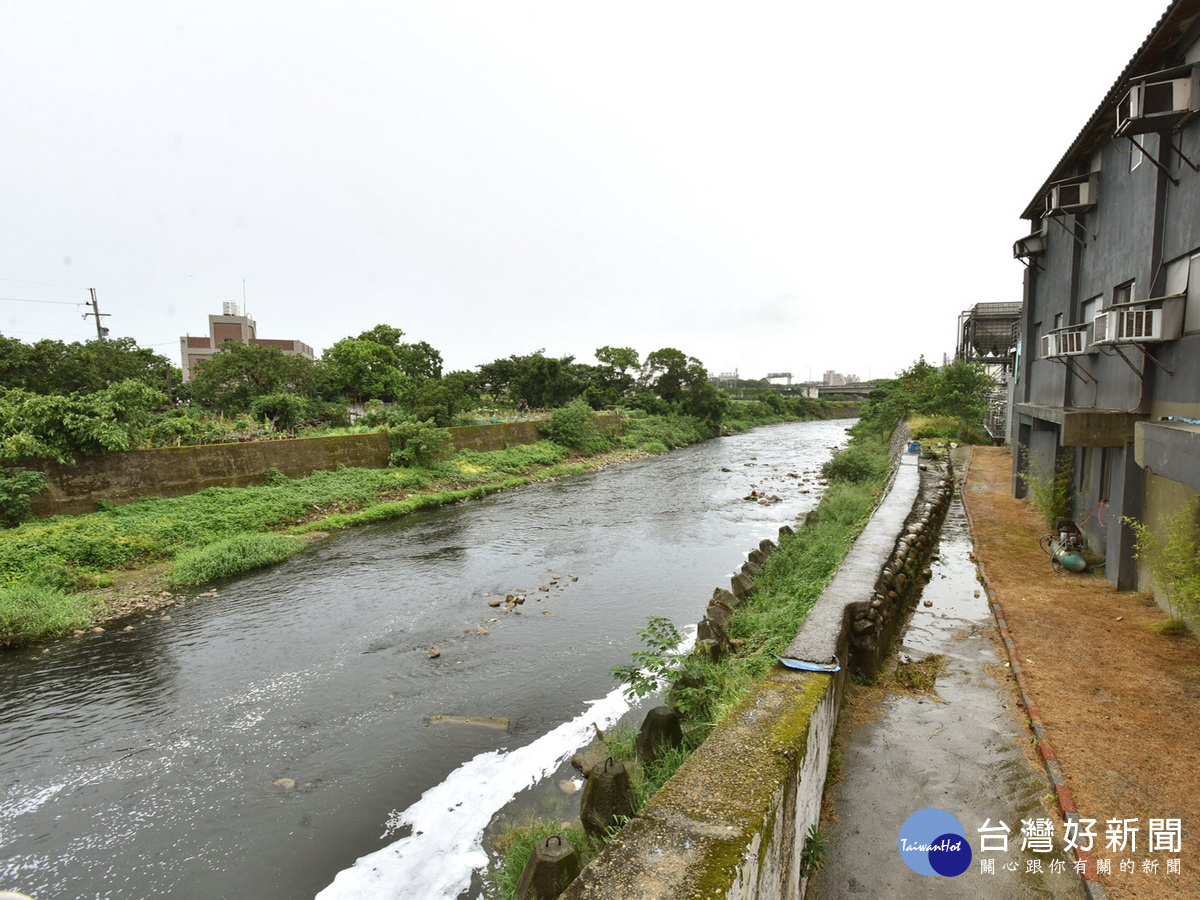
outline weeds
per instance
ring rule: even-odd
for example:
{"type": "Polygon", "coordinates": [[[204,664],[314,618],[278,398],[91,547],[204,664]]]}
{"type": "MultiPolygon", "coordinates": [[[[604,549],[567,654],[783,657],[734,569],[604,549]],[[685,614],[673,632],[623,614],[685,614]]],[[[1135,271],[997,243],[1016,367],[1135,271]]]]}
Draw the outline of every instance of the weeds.
{"type": "MultiPolygon", "coordinates": [[[[1183,630],[1187,630],[1186,620],[1200,615],[1200,500],[1193,498],[1174,514],[1163,519],[1160,528],[1156,530],[1135,519],[1126,517],[1121,520],[1134,531],[1137,558],[1148,562],[1158,593],[1163,599],[1170,617],[1183,623],[1183,630]]],[[[1170,623],[1165,623],[1161,631],[1166,634],[1183,633],[1176,627],[1172,632],[1170,623]]]]}
{"type": "Polygon", "coordinates": [[[1152,626],[1156,632],[1164,636],[1173,637],[1185,637],[1191,635],[1191,630],[1186,620],[1176,617],[1172,617],[1156,623],[1152,626]]]}
{"type": "Polygon", "coordinates": [[[940,654],[932,654],[917,662],[898,665],[895,675],[896,683],[903,688],[924,693],[932,693],[937,679],[946,666],[946,658],[940,654]]]}
{"type": "Polygon", "coordinates": [[[809,827],[802,851],[799,869],[800,878],[806,878],[816,873],[823,866],[823,860],[827,847],[827,840],[818,825],[814,824],[809,827]]]}
{"type": "Polygon", "coordinates": [[[562,828],[560,824],[552,823],[542,820],[536,820],[523,825],[506,828],[495,839],[494,848],[500,863],[492,871],[491,878],[498,891],[501,900],[514,900],[519,880],[528,861],[538,846],[554,835],[558,835],[573,845],[580,853],[582,863],[586,864],[592,853],[591,841],[586,840],[581,828],[576,827],[562,828]]]}
{"type": "Polygon", "coordinates": [[[304,538],[289,535],[263,533],[240,535],[217,541],[198,549],[185,552],[176,559],[167,580],[172,587],[179,587],[197,585],[240,574],[280,562],[302,551],[308,543],[304,538]]]}
{"type": "Polygon", "coordinates": [[[67,593],[57,588],[41,584],[23,584],[0,587],[0,646],[62,635],[87,625],[94,615],[93,602],[87,595],[67,593]]]}
{"type": "Polygon", "coordinates": [[[1031,503],[1040,512],[1047,527],[1054,531],[1058,518],[1071,518],[1073,491],[1073,466],[1069,454],[1059,455],[1051,468],[1026,447],[1021,447],[1021,455],[1027,462],[1024,470],[1017,474],[1028,489],[1031,503]]]}

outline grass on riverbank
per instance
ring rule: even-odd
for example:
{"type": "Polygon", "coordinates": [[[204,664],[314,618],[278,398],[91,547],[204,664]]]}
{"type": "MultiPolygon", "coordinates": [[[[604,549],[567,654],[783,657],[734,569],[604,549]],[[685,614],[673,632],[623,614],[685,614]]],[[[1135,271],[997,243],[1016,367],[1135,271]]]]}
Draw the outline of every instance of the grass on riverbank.
{"type": "Polygon", "coordinates": [[[428,466],[382,469],[341,469],[294,480],[270,471],[263,485],[246,488],[212,488],[184,497],[143,499],[125,505],[105,504],[97,512],[78,516],[59,516],[0,531],[0,647],[62,635],[105,617],[109,599],[98,589],[110,587],[119,573],[166,561],[170,565],[164,581],[171,586],[197,585],[275,563],[303,550],[313,534],[391,519],[419,510],[481,497],[528,483],[575,474],[649,452],[656,453],[704,440],[713,434],[701,421],[687,416],[650,416],[626,420],[623,436],[607,442],[605,451],[585,458],[550,440],[491,452],[464,451],[428,466]]]}

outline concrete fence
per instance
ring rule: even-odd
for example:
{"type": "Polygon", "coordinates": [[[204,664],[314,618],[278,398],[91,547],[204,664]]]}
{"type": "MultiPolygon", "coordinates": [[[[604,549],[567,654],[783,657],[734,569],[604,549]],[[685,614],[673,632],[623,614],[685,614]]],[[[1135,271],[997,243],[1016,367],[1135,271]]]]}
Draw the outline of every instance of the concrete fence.
{"type": "MultiPolygon", "coordinates": [[[[818,824],[829,755],[847,672],[875,673],[883,661],[889,639],[918,586],[949,499],[949,480],[921,472],[916,454],[902,454],[891,488],[786,652],[789,657],[827,663],[835,654],[843,665],[837,674],[820,674],[775,667],[561,896],[570,900],[674,900],[681,897],[763,900],[803,898],[807,880],[802,857],[809,828],[818,824]]],[[[781,540],[804,540],[801,530],[781,540]]]]}
{"type": "MultiPolygon", "coordinates": [[[[94,512],[100,499],[122,504],[141,497],[171,497],[194,493],[209,487],[242,487],[261,484],[267,471],[273,468],[294,479],[338,467],[385,468],[391,451],[385,433],[377,433],[171,448],[113,453],[81,460],[74,466],[38,460],[21,463],[46,475],[46,488],[30,502],[35,516],[94,512]]],[[[487,451],[534,443],[544,438],[535,421],[446,428],[456,449],[487,451]]],[[[611,415],[597,417],[599,427],[620,430],[621,418],[611,415]]]]}

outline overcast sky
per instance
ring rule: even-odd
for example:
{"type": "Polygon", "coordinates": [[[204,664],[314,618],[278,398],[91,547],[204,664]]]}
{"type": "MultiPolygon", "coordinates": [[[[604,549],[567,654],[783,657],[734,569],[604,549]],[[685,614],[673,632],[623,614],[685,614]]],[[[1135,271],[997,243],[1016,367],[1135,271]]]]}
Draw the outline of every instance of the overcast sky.
{"type": "Polygon", "coordinates": [[[130,336],[179,363],[178,336],[207,333],[207,316],[244,297],[261,337],[301,339],[319,351],[384,321],[439,348],[450,370],[540,349],[590,362],[598,346],[677,347],[717,371],[753,377],[790,370],[799,381],[831,369],[875,378],[955,350],[957,313],[979,301],[1019,301],[1022,272],[1010,245],[1029,230],[1019,215],[1167,6],[1165,0],[1017,0],[989,4],[952,0],[847,3],[462,0],[306,2],[302,0],[0,0],[0,333],[26,341],[95,337],[83,303],[94,286],[113,337],[130,336]]]}

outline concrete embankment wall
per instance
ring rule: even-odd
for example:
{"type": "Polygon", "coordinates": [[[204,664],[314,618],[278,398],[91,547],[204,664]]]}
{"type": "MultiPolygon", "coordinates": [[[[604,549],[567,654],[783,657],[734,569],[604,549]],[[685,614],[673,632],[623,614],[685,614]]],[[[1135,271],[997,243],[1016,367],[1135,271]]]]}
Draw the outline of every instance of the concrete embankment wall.
{"type": "MultiPolygon", "coordinates": [[[[802,855],[809,827],[817,824],[833,735],[847,672],[875,672],[883,660],[887,643],[917,588],[949,499],[949,480],[920,472],[916,455],[902,455],[891,488],[787,651],[790,657],[826,663],[835,653],[844,666],[838,674],[818,674],[777,667],[766,677],[561,896],[570,900],[673,900],[684,897],[754,900],[803,897],[807,879],[802,874],[802,855]]],[[[781,540],[804,540],[802,530],[781,540]]]]}
{"type": "MultiPolygon", "coordinates": [[[[391,451],[384,433],[350,435],[157,449],[116,453],[84,459],[74,466],[44,461],[28,461],[22,465],[46,473],[46,488],[30,501],[34,515],[41,517],[57,514],[77,514],[95,511],[99,499],[122,503],[142,497],[171,497],[194,493],[209,487],[242,487],[261,484],[267,471],[273,468],[294,479],[341,466],[356,468],[385,468],[391,451]]],[[[498,450],[509,446],[535,443],[543,439],[535,420],[448,428],[455,449],[498,450]]],[[[619,416],[600,416],[597,421],[601,428],[620,429],[619,416]]]]}

